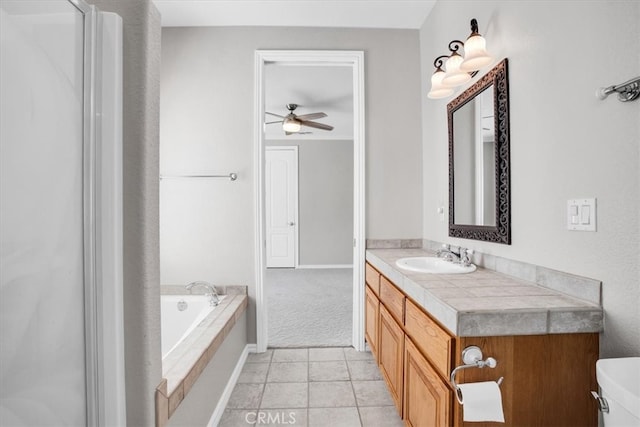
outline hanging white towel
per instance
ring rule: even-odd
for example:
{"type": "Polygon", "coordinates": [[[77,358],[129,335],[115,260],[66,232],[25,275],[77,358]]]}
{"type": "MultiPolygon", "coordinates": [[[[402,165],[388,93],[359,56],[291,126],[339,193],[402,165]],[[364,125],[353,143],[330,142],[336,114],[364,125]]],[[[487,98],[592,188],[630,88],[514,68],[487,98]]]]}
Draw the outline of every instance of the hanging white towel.
{"type": "Polygon", "coordinates": [[[493,381],[481,382],[459,384],[462,393],[463,405],[463,420],[473,422],[483,421],[504,422],[504,416],[502,404],[502,398],[499,385],[493,381]]]}

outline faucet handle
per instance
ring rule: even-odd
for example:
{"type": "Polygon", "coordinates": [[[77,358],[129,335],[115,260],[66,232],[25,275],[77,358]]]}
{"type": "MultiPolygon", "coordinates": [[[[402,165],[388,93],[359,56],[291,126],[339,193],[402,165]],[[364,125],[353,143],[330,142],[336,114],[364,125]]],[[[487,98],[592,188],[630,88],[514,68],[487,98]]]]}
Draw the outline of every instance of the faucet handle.
{"type": "Polygon", "coordinates": [[[467,266],[471,264],[471,255],[475,252],[471,249],[463,248],[461,246],[460,251],[460,261],[463,265],[467,266]]]}

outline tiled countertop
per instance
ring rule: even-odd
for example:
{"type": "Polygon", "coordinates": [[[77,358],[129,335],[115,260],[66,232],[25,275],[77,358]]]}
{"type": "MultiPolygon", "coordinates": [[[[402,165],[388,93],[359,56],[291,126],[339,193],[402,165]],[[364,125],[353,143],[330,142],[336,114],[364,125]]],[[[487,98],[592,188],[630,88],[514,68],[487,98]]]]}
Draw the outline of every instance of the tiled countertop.
{"type": "Polygon", "coordinates": [[[481,268],[470,274],[432,274],[413,272],[400,269],[395,263],[399,258],[417,256],[434,256],[434,253],[421,249],[369,249],[366,253],[367,261],[434,317],[453,334],[459,337],[517,335],[530,335],[564,333],[585,333],[600,332],[603,327],[603,310],[599,304],[574,297],[540,285],[493,271],[481,268]]]}

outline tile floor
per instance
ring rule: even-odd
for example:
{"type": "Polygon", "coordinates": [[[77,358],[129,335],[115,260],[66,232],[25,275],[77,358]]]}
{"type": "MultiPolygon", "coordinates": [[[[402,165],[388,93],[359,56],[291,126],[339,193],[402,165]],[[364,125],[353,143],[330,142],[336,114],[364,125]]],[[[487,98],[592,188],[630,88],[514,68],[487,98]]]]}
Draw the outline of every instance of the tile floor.
{"type": "Polygon", "coordinates": [[[250,354],[228,403],[219,426],[226,427],[264,426],[268,425],[345,427],[402,427],[402,423],[370,352],[356,352],[353,348],[305,348],[301,349],[273,349],[261,354],[250,354]]]}

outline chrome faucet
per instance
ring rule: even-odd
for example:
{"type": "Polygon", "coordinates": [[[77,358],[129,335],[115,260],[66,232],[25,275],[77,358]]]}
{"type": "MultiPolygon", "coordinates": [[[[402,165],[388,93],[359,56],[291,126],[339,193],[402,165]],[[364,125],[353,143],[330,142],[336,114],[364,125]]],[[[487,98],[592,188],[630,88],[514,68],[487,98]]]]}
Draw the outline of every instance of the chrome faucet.
{"type": "Polygon", "coordinates": [[[197,281],[189,283],[185,286],[186,290],[191,291],[192,288],[198,286],[204,287],[209,291],[204,295],[209,297],[210,299],[209,301],[211,306],[217,306],[220,302],[219,296],[214,286],[207,282],[203,281],[197,281]]]}
{"type": "Polygon", "coordinates": [[[436,251],[436,256],[443,259],[447,261],[458,263],[464,266],[469,266],[471,263],[470,255],[473,254],[473,250],[460,247],[457,248],[457,251],[453,250],[450,245],[446,244],[442,244],[442,249],[436,251]]]}
{"type": "Polygon", "coordinates": [[[451,249],[451,246],[447,244],[443,244],[441,249],[437,251],[436,252],[436,256],[450,262],[457,261],[461,260],[460,259],[460,254],[451,249]]]}

